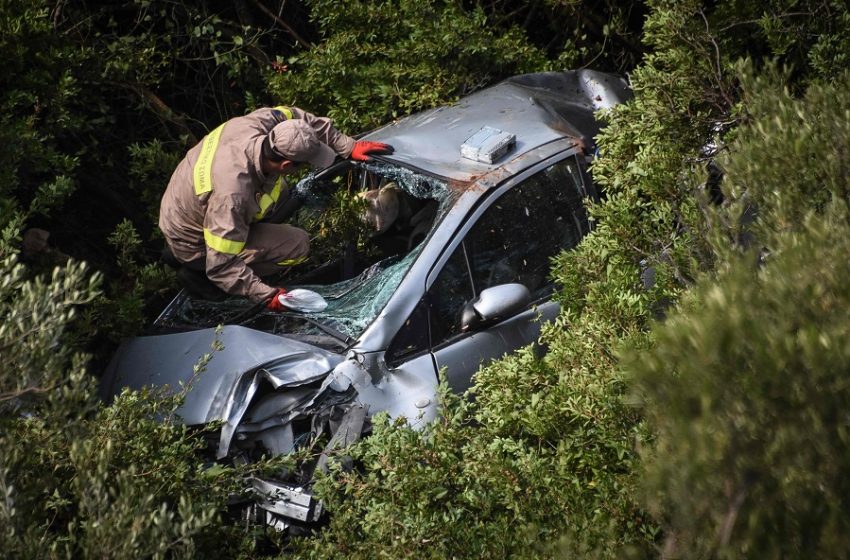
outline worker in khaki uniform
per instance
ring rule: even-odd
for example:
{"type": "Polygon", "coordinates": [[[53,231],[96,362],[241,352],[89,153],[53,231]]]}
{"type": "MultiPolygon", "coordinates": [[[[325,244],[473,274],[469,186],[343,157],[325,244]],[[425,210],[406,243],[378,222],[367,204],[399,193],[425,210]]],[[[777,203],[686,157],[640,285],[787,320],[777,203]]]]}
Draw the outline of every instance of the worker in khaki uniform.
{"type": "Polygon", "coordinates": [[[337,131],[329,119],[316,116],[295,107],[261,108],[247,115],[231,119],[214,130],[190,150],[174,171],[161,202],[159,224],[171,253],[184,269],[204,272],[213,284],[228,294],[244,296],[258,302],[267,302],[270,309],[281,310],[277,295],[285,293],[284,289],[268,285],[261,278],[303,261],[309,253],[309,236],[304,230],[285,224],[269,223],[265,218],[274,214],[288,197],[285,176],[295,172],[303,162],[320,169],[329,166],[337,155],[367,162],[370,154],[392,153],[392,147],[382,143],[358,141],[337,131]]]}

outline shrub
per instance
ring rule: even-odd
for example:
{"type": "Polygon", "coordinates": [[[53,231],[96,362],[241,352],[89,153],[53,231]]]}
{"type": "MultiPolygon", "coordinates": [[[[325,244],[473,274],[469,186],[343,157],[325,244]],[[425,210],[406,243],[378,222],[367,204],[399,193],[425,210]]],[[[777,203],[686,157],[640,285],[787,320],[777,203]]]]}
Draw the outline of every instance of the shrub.
{"type": "Polygon", "coordinates": [[[850,139],[846,75],[831,84],[813,83],[799,99],[783,87],[788,75],[772,71],[758,78],[743,75],[748,124],[740,127],[722,160],[727,206],[718,210],[716,223],[731,224],[715,236],[720,274],[706,276],[669,321],[654,327],[652,348],[628,352],[626,366],[633,374],[656,440],[645,456],[647,504],[666,521],[670,546],[684,558],[718,558],[842,557],[847,549],[846,484],[842,474],[848,465],[845,411],[850,397],[844,379],[848,364],[848,261],[850,222],[848,210],[846,155],[850,139]],[[740,213],[749,207],[750,217],[742,222],[740,213]],[[748,247],[739,243],[745,233],[751,240],[748,247]]]}
{"type": "Polygon", "coordinates": [[[86,370],[86,357],[75,350],[69,339],[79,308],[96,296],[99,276],[88,274],[85,265],[72,263],[64,268],[56,268],[51,277],[29,279],[13,254],[0,263],[0,348],[4,348],[0,379],[0,547],[9,558],[49,557],[100,558],[207,556],[224,552],[238,554],[244,534],[230,525],[223,525],[222,511],[229,495],[240,488],[242,473],[227,469],[209,470],[199,462],[198,450],[204,446],[203,438],[175,421],[174,414],[181,396],[125,393],[107,408],[95,396],[95,380],[86,370]]]}
{"type": "Polygon", "coordinates": [[[848,443],[846,413],[850,400],[845,373],[850,366],[849,329],[846,311],[850,302],[849,229],[846,222],[812,221],[806,233],[789,234],[784,251],[757,270],[749,259],[740,262],[721,278],[707,278],[669,321],[653,330],[654,348],[629,354],[625,364],[634,373],[656,441],[645,457],[648,504],[664,519],[673,549],[683,558],[785,558],[842,557],[848,548],[847,495],[848,443]]]}

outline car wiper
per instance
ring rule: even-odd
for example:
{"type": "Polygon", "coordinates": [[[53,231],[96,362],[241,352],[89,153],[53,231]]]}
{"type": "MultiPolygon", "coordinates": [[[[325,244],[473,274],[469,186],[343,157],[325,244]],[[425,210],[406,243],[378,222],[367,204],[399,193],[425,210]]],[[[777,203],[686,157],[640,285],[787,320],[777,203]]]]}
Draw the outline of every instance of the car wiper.
{"type": "Polygon", "coordinates": [[[314,326],[326,334],[343,343],[347,347],[354,341],[352,338],[332,327],[314,319],[301,314],[284,312],[278,314],[282,316],[298,318],[314,326]]]}

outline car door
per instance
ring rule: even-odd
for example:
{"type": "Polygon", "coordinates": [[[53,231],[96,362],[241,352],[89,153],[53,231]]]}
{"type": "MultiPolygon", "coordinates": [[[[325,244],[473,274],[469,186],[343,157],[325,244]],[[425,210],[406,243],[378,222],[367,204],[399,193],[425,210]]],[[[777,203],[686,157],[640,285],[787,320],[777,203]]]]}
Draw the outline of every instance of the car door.
{"type": "Polygon", "coordinates": [[[399,363],[407,356],[421,355],[426,348],[438,369],[445,368],[449,384],[456,392],[470,387],[472,376],[481,365],[538,339],[542,322],[554,318],[559,310],[557,304],[550,299],[555,287],[550,279],[551,258],[563,249],[574,248],[590,228],[583,202],[587,194],[579,163],[574,154],[553,163],[543,164],[521,180],[499,188],[473,211],[428,277],[426,293],[388,350],[389,361],[399,363]],[[486,289],[509,283],[522,283],[531,295],[528,306],[484,328],[466,329],[462,318],[465,307],[486,289]]]}

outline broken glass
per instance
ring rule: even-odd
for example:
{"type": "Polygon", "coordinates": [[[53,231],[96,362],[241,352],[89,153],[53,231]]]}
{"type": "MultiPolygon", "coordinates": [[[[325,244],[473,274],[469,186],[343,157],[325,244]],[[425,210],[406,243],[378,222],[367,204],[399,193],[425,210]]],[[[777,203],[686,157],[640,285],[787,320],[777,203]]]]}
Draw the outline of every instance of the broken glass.
{"type": "MultiPolygon", "coordinates": [[[[390,182],[395,182],[400,189],[412,196],[419,199],[431,199],[439,201],[443,201],[450,198],[450,191],[447,184],[439,179],[416,172],[410,169],[387,163],[379,162],[352,162],[351,167],[356,170],[364,170],[369,173],[360,173],[359,187],[363,189],[378,187],[390,182]]],[[[310,172],[293,187],[295,194],[306,204],[312,206],[324,204],[327,200],[327,189],[323,188],[322,183],[330,182],[325,172],[310,172]]]]}
{"type": "Polygon", "coordinates": [[[320,322],[328,324],[346,336],[355,337],[366,328],[382,309],[419,253],[419,247],[402,258],[391,257],[371,266],[355,278],[327,286],[315,285],[303,287],[316,291],[326,299],[328,306],[324,311],[309,315],[320,322]]]}

